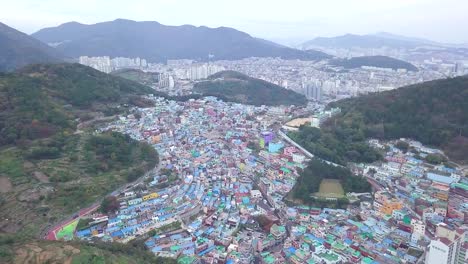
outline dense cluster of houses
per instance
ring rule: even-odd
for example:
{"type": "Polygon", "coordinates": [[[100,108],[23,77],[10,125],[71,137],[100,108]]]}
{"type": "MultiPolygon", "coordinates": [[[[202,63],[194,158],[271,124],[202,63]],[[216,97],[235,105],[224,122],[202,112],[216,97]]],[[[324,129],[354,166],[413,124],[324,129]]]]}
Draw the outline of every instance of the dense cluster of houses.
{"type": "Polygon", "coordinates": [[[377,164],[355,164],[351,167],[355,173],[365,175],[373,185],[375,192],[372,199],[367,195],[346,209],[324,209],[298,205],[288,206],[284,199],[294,186],[300,169],[306,166],[307,158],[300,150],[284,141],[278,132],[282,123],[295,114],[294,107],[257,107],[223,102],[211,97],[202,99],[177,102],[154,98],[155,107],[134,109],[134,114],[125,116],[101,129],[120,131],[136,139],[147,141],[158,150],[160,169],[141,182],[118,195],[119,210],[97,218],[86,228],[76,231],[76,237],[83,239],[99,239],[124,243],[136,238],[143,238],[148,249],[156,255],[177,258],[180,263],[366,263],[415,263],[424,255],[429,243],[437,238],[437,230],[443,222],[448,228],[459,229],[467,223],[468,181],[461,170],[443,165],[430,165],[422,159],[426,154],[440,151],[424,147],[417,142],[407,141],[417,151],[404,153],[392,144],[372,140],[369,144],[386,151],[385,161],[377,164]],[[267,224],[260,224],[259,217],[267,224]]]}

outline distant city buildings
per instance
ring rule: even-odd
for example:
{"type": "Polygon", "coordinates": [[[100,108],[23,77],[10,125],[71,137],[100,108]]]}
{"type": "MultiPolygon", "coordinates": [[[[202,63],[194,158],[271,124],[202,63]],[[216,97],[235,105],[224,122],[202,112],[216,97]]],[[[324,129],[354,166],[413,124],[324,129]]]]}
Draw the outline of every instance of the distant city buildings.
{"type": "Polygon", "coordinates": [[[93,68],[100,71],[107,73],[109,73],[114,70],[113,69],[111,65],[111,62],[110,57],[106,56],[100,57],[94,57],[83,56],[79,57],[79,63],[93,68]]]}
{"type": "Polygon", "coordinates": [[[234,61],[221,60],[204,63],[188,59],[167,60],[166,64],[158,63],[148,63],[144,58],[129,58],[91,57],[83,56],[79,58],[80,63],[107,73],[124,68],[134,68],[152,72],[158,72],[162,75],[161,82],[156,87],[170,89],[170,94],[190,94],[194,82],[205,79],[211,75],[224,70],[231,70],[240,72],[255,78],[264,80],[305,95],[309,100],[324,102],[371,93],[385,91],[408,85],[436,79],[458,76],[468,73],[468,60],[454,59],[422,58],[418,57],[409,61],[418,67],[419,71],[394,70],[390,69],[373,67],[364,67],[352,69],[345,69],[330,64],[325,61],[317,62],[313,61],[285,60],[278,58],[250,58],[234,61]]]}
{"type": "Polygon", "coordinates": [[[225,70],[225,68],[214,64],[204,63],[200,64],[195,64],[191,65],[189,74],[190,76],[190,80],[196,80],[205,79],[209,77],[209,76],[221,71],[225,70]]]}
{"type": "Polygon", "coordinates": [[[108,56],[97,57],[79,56],[79,63],[93,68],[102,72],[109,73],[115,70],[126,68],[135,68],[140,69],[147,68],[148,64],[146,60],[138,57],[137,58],[133,58],[117,57],[112,59],[108,56]]]}

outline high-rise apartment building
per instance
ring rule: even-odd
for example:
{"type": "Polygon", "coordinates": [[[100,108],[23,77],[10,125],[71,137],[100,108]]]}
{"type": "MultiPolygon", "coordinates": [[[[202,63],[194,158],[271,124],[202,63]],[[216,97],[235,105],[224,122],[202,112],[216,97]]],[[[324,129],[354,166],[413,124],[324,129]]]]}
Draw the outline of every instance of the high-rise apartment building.
{"type": "Polygon", "coordinates": [[[148,65],[147,61],[138,57],[137,58],[133,58],[117,57],[112,59],[108,56],[99,57],[95,57],[81,56],[79,59],[79,63],[93,68],[102,72],[109,73],[113,71],[118,69],[129,68],[136,68],[140,69],[142,68],[146,68],[148,65]]]}
{"type": "Polygon", "coordinates": [[[307,99],[319,101],[321,101],[322,97],[322,87],[319,82],[309,81],[311,82],[307,82],[304,86],[304,93],[307,99]]]}
{"type": "Polygon", "coordinates": [[[189,76],[191,80],[196,80],[205,79],[212,75],[216,73],[224,70],[224,67],[212,64],[209,64],[206,63],[202,64],[193,64],[190,68],[189,72],[189,76]]]}
{"type": "Polygon", "coordinates": [[[443,263],[450,264],[466,264],[468,259],[467,258],[467,247],[465,239],[467,232],[466,228],[453,229],[449,227],[443,223],[439,223],[436,229],[436,238],[431,241],[426,252],[425,264],[439,264],[443,263]]]}
{"type": "Polygon", "coordinates": [[[79,58],[79,63],[93,68],[100,71],[107,73],[109,73],[114,70],[111,64],[111,60],[110,57],[106,56],[100,57],[94,57],[82,56],[80,57],[79,58]]]}

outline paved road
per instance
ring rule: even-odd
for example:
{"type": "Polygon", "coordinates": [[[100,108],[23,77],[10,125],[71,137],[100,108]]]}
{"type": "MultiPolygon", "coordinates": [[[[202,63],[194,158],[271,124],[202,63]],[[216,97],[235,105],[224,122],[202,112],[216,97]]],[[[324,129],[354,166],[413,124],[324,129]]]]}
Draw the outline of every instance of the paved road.
{"type": "Polygon", "coordinates": [[[310,158],[314,158],[314,157],[321,160],[330,165],[332,165],[336,167],[343,167],[344,169],[344,166],[326,160],[316,157],[311,153],[304,148],[293,140],[291,138],[281,131],[278,131],[278,134],[289,143],[293,145],[302,151],[306,156],[310,158]]]}

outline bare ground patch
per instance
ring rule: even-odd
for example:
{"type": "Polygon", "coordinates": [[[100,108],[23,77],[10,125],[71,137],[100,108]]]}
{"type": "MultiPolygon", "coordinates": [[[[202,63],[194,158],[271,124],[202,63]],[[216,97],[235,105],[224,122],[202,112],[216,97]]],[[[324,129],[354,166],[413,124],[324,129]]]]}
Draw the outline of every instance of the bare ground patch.
{"type": "Polygon", "coordinates": [[[33,174],[33,176],[37,179],[42,183],[49,183],[49,179],[47,175],[42,172],[38,171],[34,171],[33,174]]]}
{"type": "Polygon", "coordinates": [[[6,193],[11,191],[12,190],[12,186],[11,182],[9,178],[5,176],[0,176],[0,193],[6,193]]]}

